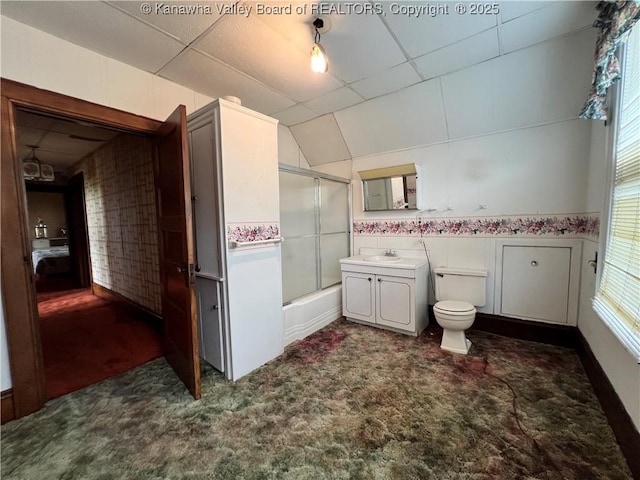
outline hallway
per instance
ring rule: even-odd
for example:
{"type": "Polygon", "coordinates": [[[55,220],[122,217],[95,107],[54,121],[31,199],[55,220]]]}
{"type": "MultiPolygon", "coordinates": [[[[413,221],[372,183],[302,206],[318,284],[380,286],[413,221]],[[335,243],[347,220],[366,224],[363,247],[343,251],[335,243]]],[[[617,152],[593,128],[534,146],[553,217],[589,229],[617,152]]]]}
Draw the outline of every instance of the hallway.
{"type": "Polygon", "coordinates": [[[92,294],[91,289],[76,289],[38,293],[38,310],[40,318],[46,385],[46,398],[50,400],[119,374],[145,363],[162,355],[161,336],[154,326],[137,318],[132,311],[124,306],[101,298],[92,294]]]}

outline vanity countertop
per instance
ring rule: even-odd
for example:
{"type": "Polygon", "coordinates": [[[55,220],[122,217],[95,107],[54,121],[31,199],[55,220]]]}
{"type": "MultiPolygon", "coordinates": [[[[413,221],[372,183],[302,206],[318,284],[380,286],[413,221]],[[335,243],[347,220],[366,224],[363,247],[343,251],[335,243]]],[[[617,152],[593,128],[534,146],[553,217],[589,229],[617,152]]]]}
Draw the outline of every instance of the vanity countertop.
{"type": "Polygon", "coordinates": [[[362,254],[340,259],[340,264],[346,264],[367,266],[376,267],[384,267],[398,269],[408,269],[413,270],[427,263],[428,261],[426,257],[391,256],[379,255],[371,255],[362,254]]]}

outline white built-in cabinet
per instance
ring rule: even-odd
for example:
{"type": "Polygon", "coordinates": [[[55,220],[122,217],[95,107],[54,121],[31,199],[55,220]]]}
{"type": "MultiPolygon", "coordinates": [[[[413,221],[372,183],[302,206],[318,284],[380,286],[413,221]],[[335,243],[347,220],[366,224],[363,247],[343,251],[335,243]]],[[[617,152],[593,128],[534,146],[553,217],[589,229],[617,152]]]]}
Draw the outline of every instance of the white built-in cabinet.
{"type": "Polygon", "coordinates": [[[277,121],[234,103],[219,99],[188,116],[187,128],[189,139],[196,274],[196,294],[199,330],[199,352],[202,358],[234,381],[282,353],[284,348],[281,269],[281,253],[279,241],[279,205],[277,121]]]}
{"type": "Polygon", "coordinates": [[[360,256],[341,260],[343,299],[343,315],[350,320],[417,336],[428,324],[427,297],[428,293],[428,271],[426,262],[420,262],[412,268],[387,267],[359,262],[360,256]]]}
{"type": "Polygon", "coordinates": [[[552,240],[544,241],[538,240],[534,242],[526,240],[504,240],[497,242],[495,301],[497,313],[504,316],[551,323],[570,325],[577,325],[577,318],[581,249],[580,240],[552,240]]]}

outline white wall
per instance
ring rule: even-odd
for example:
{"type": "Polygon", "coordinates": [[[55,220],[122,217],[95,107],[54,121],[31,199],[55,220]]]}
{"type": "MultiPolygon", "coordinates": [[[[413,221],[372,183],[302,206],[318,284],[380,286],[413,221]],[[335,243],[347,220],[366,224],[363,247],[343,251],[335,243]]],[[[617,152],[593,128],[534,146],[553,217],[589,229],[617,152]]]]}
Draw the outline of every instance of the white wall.
{"type": "MultiPolygon", "coordinates": [[[[596,287],[596,276],[588,261],[594,259],[598,246],[598,242],[584,240],[583,251],[579,313],[579,329],[589,344],[595,356],[605,372],[636,427],[640,431],[640,366],[635,359],[626,349],[606,325],[593,311],[591,303],[596,287]]],[[[587,196],[587,208],[601,209],[604,205],[608,182],[607,175],[607,166],[610,156],[607,152],[608,146],[608,129],[603,122],[592,121],[592,136],[587,196]]],[[[601,218],[602,229],[606,224],[606,220],[601,218]]]]}
{"type": "MultiPolygon", "coordinates": [[[[186,88],[96,53],[2,16],[0,20],[0,75],[5,78],[114,108],[163,121],[179,104],[185,104],[188,114],[209,103],[212,99],[186,88]]],[[[1,390],[11,387],[3,317],[0,332],[1,390]]]]}
{"type": "Polygon", "coordinates": [[[211,98],[176,84],[20,23],[3,15],[0,19],[0,49],[1,54],[0,73],[2,77],[103,105],[163,121],[180,104],[184,104],[189,114],[210,102],[211,98]]]}
{"type": "MultiPolygon", "coordinates": [[[[410,98],[405,90],[335,113],[353,157],[352,165],[354,221],[416,220],[418,215],[427,220],[490,218],[565,217],[600,211],[586,202],[586,192],[589,186],[589,154],[591,146],[591,127],[589,122],[576,118],[589,90],[594,44],[594,32],[587,29],[548,41],[439,77],[408,89],[416,94],[410,98]],[[362,211],[362,186],[357,171],[413,162],[422,168],[419,184],[425,202],[423,212],[390,212],[366,213],[362,211]],[[392,129],[402,124],[404,131],[401,136],[390,138],[379,131],[392,129]],[[363,115],[377,120],[369,123],[362,121],[363,115]],[[420,142],[424,144],[409,148],[400,147],[420,142]],[[381,150],[393,150],[387,153],[369,154],[381,150]]],[[[494,283],[496,279],[496,235],[438,234],[424,237],[434,266],[482,268],[488,271],[487,304],[478,311],[494,314],[494,283]]],[[[364,247],[403,249],[421,249],[418,235],[362,235],[354,235],[354,250],[364,247]]],[[[560,238],[582,238],[578,235],[552,235],[544,235],[545,240],[560,238]]],[[[539,237],[529,235],[530,244],[535,245],[539,237]]]]}
{"type": "Polygon", "coordinates": [[[299,168],[310,169],[309,163],[307,161],[298,144],[287,126],[280,124],[278,126],[278,147],[279,163],[282,163],[294,166],[299,168]]]}

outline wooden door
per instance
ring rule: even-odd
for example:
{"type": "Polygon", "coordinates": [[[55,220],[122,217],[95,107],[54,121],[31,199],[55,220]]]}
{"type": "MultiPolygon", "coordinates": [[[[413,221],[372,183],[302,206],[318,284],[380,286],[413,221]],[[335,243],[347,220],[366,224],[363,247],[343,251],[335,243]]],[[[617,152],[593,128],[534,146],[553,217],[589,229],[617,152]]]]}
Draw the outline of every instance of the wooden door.
{"type": "Polygon", "coordinates": [[[160,271],[162,290],[162,306],[164,347],[167,360],[195,398],[200,399],[200,369],[198,351],[198,336],[196,310],[191,198],[186,120],[186,108],[181,105],[171,115],[158,131],[155,139],[156,151],[154,166],[158,225],[160,271]]]}
{"type": "Polygon", "coordinates": [[[84,173],[80,172],[69,179],[68,185],[65,195],[65,202],[67,221],[69,227],[68,236],[70,255],[71,262],[74,274],[78,281],[79,287],[87,288],[91,286],[91,270],[89,256],[90,255],[88,237],[86,217],[86,208],[84,192],[84,173]]]}

